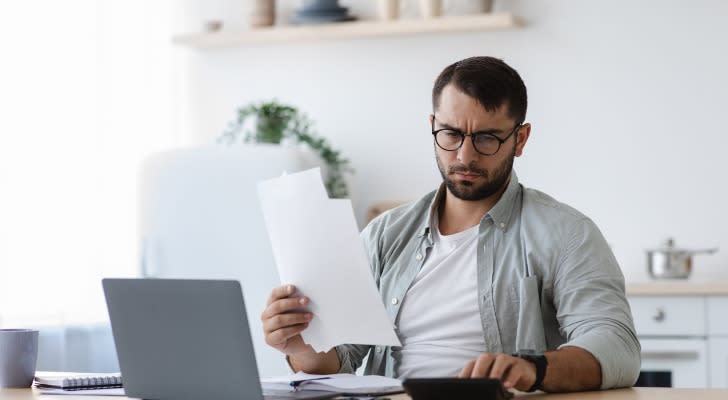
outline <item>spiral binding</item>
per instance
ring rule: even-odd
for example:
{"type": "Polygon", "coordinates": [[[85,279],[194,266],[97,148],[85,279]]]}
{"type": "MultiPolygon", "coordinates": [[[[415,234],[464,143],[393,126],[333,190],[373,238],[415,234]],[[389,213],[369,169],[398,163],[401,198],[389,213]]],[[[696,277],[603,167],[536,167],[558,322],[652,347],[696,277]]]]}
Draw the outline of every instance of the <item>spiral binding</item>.
{"type": "Polygon", "coordinates": [[[101,377],[81,377],[65,378],[63,381],[63,388],[84,389],[89,389],[103,387],[120,387],[122,384],[122,380],[120,376],[105,376],[101,377]]]}

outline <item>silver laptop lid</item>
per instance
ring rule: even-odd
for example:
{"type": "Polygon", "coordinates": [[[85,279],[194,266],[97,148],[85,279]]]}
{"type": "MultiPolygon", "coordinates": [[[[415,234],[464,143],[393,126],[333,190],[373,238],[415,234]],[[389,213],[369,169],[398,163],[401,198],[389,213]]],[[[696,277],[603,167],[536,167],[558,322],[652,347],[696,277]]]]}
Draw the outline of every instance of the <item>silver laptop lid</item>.
{"type": "Polygon", "coordinates": [[[139,279],[103,279],[103,285],[126,396],[150,399],[246,399],[259,400],[263,398],[240,284],[236,281],[210,280],[139,279]]]}

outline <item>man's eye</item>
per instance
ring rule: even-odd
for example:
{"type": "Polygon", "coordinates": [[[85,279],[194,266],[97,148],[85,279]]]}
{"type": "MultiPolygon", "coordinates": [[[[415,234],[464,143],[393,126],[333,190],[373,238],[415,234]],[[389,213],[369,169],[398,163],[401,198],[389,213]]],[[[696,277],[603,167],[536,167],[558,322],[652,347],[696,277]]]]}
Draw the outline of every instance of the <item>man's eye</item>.
{"type": "Polygon", "coordinates": [[[475,141],[479,144],[491,144],[498,143],[498,141],[493,135],[487,134],[480,134],[475,136],[475,141]]]}
{"type": "Polygon", "coordinates": [[[441,132],[442,135],[448,137],[448,138],[459,139],[460,135],[461,136],[459,132],[449,130],[445,130],[441,132]]]}

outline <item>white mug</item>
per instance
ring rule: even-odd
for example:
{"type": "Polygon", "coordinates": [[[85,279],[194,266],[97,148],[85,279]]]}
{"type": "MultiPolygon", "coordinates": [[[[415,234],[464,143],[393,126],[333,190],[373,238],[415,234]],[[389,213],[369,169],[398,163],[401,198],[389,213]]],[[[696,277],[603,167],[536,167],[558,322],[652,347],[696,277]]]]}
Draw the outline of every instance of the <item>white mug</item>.
{"type": "Polygon", "coordinates": [[[27,329],[0,329],[0,388],[26,388],[31,386],[35,373],[38,351],[38,331],[27,329]]]}

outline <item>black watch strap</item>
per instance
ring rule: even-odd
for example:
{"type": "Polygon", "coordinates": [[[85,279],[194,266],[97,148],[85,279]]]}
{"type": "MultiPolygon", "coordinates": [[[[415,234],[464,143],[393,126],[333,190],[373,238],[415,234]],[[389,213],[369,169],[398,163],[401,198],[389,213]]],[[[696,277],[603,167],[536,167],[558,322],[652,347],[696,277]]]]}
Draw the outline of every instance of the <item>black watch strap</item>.
{"type": "Polygon", "coordinates": [[[543,389],[543,383],[545,376],[548,363],[547,358],[543,355],[534,355],[518,353],[514,353],[513,356],[517,356],[534,364],[536,368],[536,379],[534,383],[526,392],[532,392],[543,389]]]}

